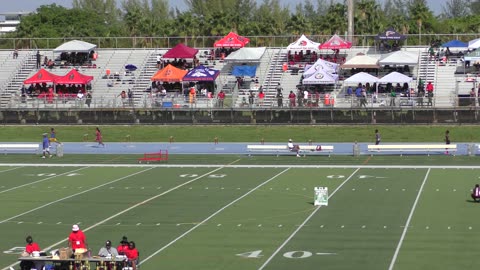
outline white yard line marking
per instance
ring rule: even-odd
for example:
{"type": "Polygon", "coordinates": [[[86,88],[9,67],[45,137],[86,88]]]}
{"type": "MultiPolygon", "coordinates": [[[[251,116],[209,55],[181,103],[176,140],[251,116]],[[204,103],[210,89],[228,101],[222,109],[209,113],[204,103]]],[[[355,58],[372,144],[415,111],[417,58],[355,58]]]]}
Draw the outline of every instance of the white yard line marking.
{"type": "Polygon", "coordinates": [[[4,223],[11,220],[27,214],[46,207],[56,203],[59,202],[72,198],[90,191],[95,190],[104,186],[120,181],[124,179],[144,172],[152,169],[154,168],[150,168],[122,177],[114,180],[86,190],[71,195],[51,202],[45,204],[27,211],[9,218],[0,221],[0,224],[4,223]]]}
{"type": "Polygon", "coordinates": [[[205,219],[197,224],[193,227],[182,234],[164,246],[153,253],[147,257],[141,260],[142,261],[138,264],[140,265],[152,258],[156,255],[175,243],[179,240],[181,239],[200,226],[201,226],[206,223],[206,222],[220,213],[224,210],[237,202],[250,194],[278,177],[289,170],[289,168],[286,168],[286,169],[260,184],[243,195],[221,208],[211,215],[209,216],[205,219]]]}
{"type": "MultiPolygon", "coordinates": [[[[265,262],[265,263],[261,265],[258,269],[259,270],[264,269],[267,265],[280,251],[305,225],[321,207],[322,206],[318,206],[303,222],[300,226],[298,226],[296,230],[281,244],[265,262]]],[[[331,197],[345,184],[361,169],[357,168],[352,174],[335,189],[329,197],[331,197]]]]}
{"type": "Polygon", "coordinates": [[[88,168],[89,167],[83,167],[81,168],[63,173],[49,177],[42,179],[29,183],[24,184],[19,186],[14,187],[4,190],[0,191],[0,194],[3,193],[7,192],[20,188],[34,184],[46,181],[57,177],[69,174],[73,172],[74,172],[88,168]]]}
{"type": "MultiPolygon", "coordinates": [[[[221,167],[214,170],[197,177],[191,180],[178,185],[160,194],[154,196],[141,202],[136,204],[105,219],[101,221],[96,223],[89,227],[83,230],[85,232],[90,230],[110,220],[131,210],[137,207],[147,203],[170,192],[204,177],[217,171],[225,167],[221,167]]],[[[96,188],[116,182],[124,179],[131,176],[142,173],[149,170],[153,169],[155,167],[151,167],[141,171],[121,178],[99,186],[96,188]]],[[[66,242],[69,238],[65,238],[45,248],[48,250],[66,242]]],[[[9,268],[15,266],[19,264],[19,261],[6,267],[1,270],[9,270],[9,268]]],[[[81,192],[83,193],[89,191],[89,190],[81,192]]],[[[68,197],[73,197],[72,195],[68,197]]],[[[41,207],[48,206],[45,205],[41,207]]],[[[92,188],[91,190],[96,189],[92,188]]],[[[79,195],[75,194],[74,196],[79,195]]],[[[62,199],[57,201],[64,200],[62,199]]],[[[2,221],[1,223],[6,221],[2,221]]],[[[80,224],[79,222],[76,223],[80,224]]],[[[50,203],[51,204],[54,202],[50,203]]]]}
{"type": "Polygon", "coordinates": [[[21,168],[22,167],[13,167],[15,168],[11,168],[0,171],[0,173],[2,173],[14,170],[21,168]]]}
{"type": "Polygon", "coordinates": [[[417,194],[417,196],[411,209],[410,213],[404,226],[405,226],[396,249],[389,267],[388,270],[392,270],[396,261],[397,258],[405,237],[412,218],[421,194],[424,186],[429,175],[430,171],[430,169],[428,169],[420,188],[417,194]]]}

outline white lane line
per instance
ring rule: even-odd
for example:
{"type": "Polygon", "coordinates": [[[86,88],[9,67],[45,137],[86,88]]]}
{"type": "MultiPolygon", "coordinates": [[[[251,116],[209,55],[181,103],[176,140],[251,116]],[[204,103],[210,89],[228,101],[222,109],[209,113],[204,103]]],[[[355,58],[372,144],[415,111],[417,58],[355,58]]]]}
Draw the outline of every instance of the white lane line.
{"type": "Polygon", "coordinates": [[[29,183],[24,184],[19,186],[14,187],[4,190],[0,191],[0,194],[14,190],[20,188],[34,184],[43,182],[48,180],[74,172],[88,168],[89,167],[83,167],[81,168],[63,173],[49,177],[42,179],[29,183]]]}
{"type": "Polygon", "coordinates": [[[237,202],[268,183],[275,179],[289,170],[289,168],[287,168],[269,179],[260,184],[243,195],[228,204],[221,208],[211,215],[209,216],[205,219],[197,224],[193,227],[164,246],[153,253],[147,257],[141,260],[142,261],[138,264],[140,265],[152,258],[156,255],[175,243],[176,242],[181,239],[200,226],[204,224],[209,220],[217,215],[224,210],[237,202]]]}
{"type": "Polygon", "coordinates": [[[97,189],[102,187],[122,180],[149,170],[153,169],[154,168],[149,168],[138,172],[134,173],[114,180],[100,185],[71,195],[45,204],[27,211],[22,213],[3,220],[0,220],[0,224],[4,223],[11,220],[27,214],[46,207],[51,205],[77,196],[97,189]]]}
{"type": "MultiPolygon", "coordinates": [[[[95,224],[83,230],[85,232],[90,230],[110,220],[131,210],[137,207],[147,203],[170,192],[175,190],[181,187],[197,180],[215,172],[225,167],[221,167],[214,170],[197,177],[191,180],[174,187],[162,193],[145,200],[130,207],[95,224]]],[[[152,169],[155,167],[151,167],[141,171],[121,178],[99,186],[97,188],[119,181],[131,176],[133,176],[144,172],[152,169]]],[[[69,238],[65,238],[45,248],[47,250],[51,249],[61,244],[64,244],[69,238]]],[[[9,268],[15,266],[19,264],[19,261],[6,267],[1,270],[9,270],[9,268]]],[[[84,193],[90,190],[88,190],[81,192],[84,193]]],[[[81,224],[78,221],[77,224],[81,224]]],[[[73,197],[72,195],[68,197],[73,197]]],[[[96,188],[92,188],[92,190],[96,188]]],[[[75,196],[77,195],[79,194],[75,194],[75,196]]]]}
{"type": "MultiPolygon", "coordinates": [[[[321,207],[322,206],[318,206],[304,221],[301,225],[297,227],[297,228],[273,253],[258,269],[259,270],[264,269],[267,265],[280,251],[305,225],[321,207]]],[[[335,189],[329,197],[331,197],[345,184],[361,169],[357,168],[352,174],[335,189]]]]}
{"type": "Polygon", "coordinates": [[[21,168],[23,167],[13,167],[15,168],[11,168],[4,170],[0,171],[0,173],[2,173],[14,170],[21,168]]]}
{"type": "Polygon", "coordinates": [[[405,226],[396,249],[389,267],[388,270],[392,270],[397,259],[400,250],[402,245],[412,218],[421,194],[424,186],[429,175],[430,171],[430,169],[428,169],[420,188],[417,194],[417,196],[412,207],[409,215],[405,224],[405,226]]]}

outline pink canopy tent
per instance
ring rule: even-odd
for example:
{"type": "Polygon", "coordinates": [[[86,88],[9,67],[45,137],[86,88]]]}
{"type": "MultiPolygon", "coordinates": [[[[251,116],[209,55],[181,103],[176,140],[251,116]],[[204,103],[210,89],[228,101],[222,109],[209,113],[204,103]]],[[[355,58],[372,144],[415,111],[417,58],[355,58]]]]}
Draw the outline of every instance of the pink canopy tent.
{"type": "Polygon", "coordinates": [[[335,34],[326,42],[320,45],[319,48],[322,49],[348,49],[352,47],[352,43],[344,40],[337,35],[335,34]]]}

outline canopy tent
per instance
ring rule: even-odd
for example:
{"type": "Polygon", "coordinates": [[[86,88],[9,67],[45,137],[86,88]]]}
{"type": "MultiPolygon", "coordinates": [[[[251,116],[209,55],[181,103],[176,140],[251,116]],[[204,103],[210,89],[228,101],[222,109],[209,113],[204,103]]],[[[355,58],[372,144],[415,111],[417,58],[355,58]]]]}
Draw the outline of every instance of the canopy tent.
{"type": "Polygon", "coordinates": [[[255,65],[251,66],[247,65],[241,65],[239,66],[234,66],[232,70],[232,75],[239,77],[247,76],[251,77],[255,77],[256,73],[257,66],[255,65]]]}
{"type": "Polygon", "coordinates": [[[248,44],[250,40],[247,38],[239,35],[233,32],[231,32],[228,34],[223,38],[219,40],[214,43],[214,47],[239,48],[241,48],[248,44]]]}
{"type": "Polygon", "coordinates": [[[475,51],[468,53],[465,55],[464,56],[464,60],[467,61],[476,61],[480,60],[480,50],[475,50],[475,51]]]}
{"type": "Polygon", "coordinates": [[[220,72],[219,70],[211,69],[202,65],[200,65],[195,68],[191,70],[183,77],[183,81],[214,81],[218,76],[220,72]]]}
{"type": "Polygon", "coordinates": [[[345,83],[368,83],[366,82],[374,83],[378,81],[379,79],[376,77],[368,73],[364,72],[360,72],[344,80],[345,83]]]}
{"type": "Polygon", "coordinates": [[[93,80],[95,78],[92,76],[86,75],[79,73],[76,69],[72,69],[65,75],[58,78],[55,82],[57,84],[87,84],[93,80]]]}
{"type": "Polygon", "coordinates": [[[166,52],[163,56],[163,58],[169,58],[173,59],[174,58],[189,59],[193,59],[196,55],[198,53],[198,49],[195,49],[187,46],[182,43],[181,43],[179,44],[178,44],[174,47],[166,52]]]}
{"type": "Polygon", "coordinates": [[[342,38],[335,34],[326,42],[320,45],[319,48],[322,49],[348,49],[352,47],[352,43],[344,40],[342,38]]]}
{"type": "Polygon", "coordinates": [[[303,85],[304,84],[333,84],[337,82],[338,80],[338,75],[329,73],[324,70],[317,70],[316,73],[315,73],[308,77],[302,80],[303,85]]]}
{"type": "Polygon", "coordinates": [[[335,63],[330,62],[322,59],[318,59],[313,65],[310,65],[306,66],[306,68],[303,74],[306,78],[307,77],[315,73],[317,70],[322,69],[328,72],[332,73],[336,73],[339,65],[335,63]]]}
{"type": "Polygon", "coordinates": [[[287,46],[287,49],[290,50],[294,51],[303,50],[318,50],[320,45],[321,44],[313,41],[312,41],[309,39],[304,35],[302,35],[299,39],[287,46]]]}
{"type": "Polygon", "coordinates": [[[450,41],[443,44],[442,43],[442,47],[457,48],[467,48],[468,46],[468,44],[464,42],[457,40],[452,40],[450,41]]]}
{"type": "Polygon", "coordinates": [[[419,63],[419,55],[416,53],[404,51],[395,51],[397,52],[393,52],[386,55],[381,59],[380,58],[379,64],[383,66],[388,65],[418,65],[419,63]]]}
{"type": "Polygon", "coordinates": [[[151,79],[152,81],[173,82],[178,82],[182,81],[184,76],[186,75],[188,71],[177,68],[170,64],[165,67],[152,76],[151,79]]]}
{"type": "Polygon", "coordinates": [[[394,27],[389,27],[385,32],[378,34],[375,38],[375,39],[380,40],[402,40],[406,39],[406,36],[399,33],[392,28],[394,27]]]}
{"type": "Polygon", "coordinates": [[[72,40],[61,45],[53,50],[54,53],[69,52],[79,52],[88,53],[93,50],[97,47],[95,44],[92,44],[87,42],[76,40],[72,40]]]}
{"type": "Polygon", "coordinates": [[[46,70],[42,68],[35,74],[31,77],[25,80],[24,83],[24,84],[28,84],[47,83],[55,83],[57,79],[61,77],[61,76],[51,73],[46,70]]]}
{"type": "Polygon", "coordinates": [[[408,83],[412,81],[413,79],[413,78],[397,72],[392,72],[384,76],[378,80],[378,83],[408,83]]]}
{"type": "Polygon", "coordinates": [[[342,68],[370,68],[377,69],[379,68],[378,59],[367,55],[357,55],[352,58],[344,63],[341,67],[342,68]]]}
{"type": "Polygon", "coordinates": [[[478,38],[473,40],[472,40],[468,42],[468,49],[476,49],[480,47],[480,38],[478,38]]]}
{"type": "Polygon", "coordinates": [[[266,51],[266,47],[251,48],[247,48],[245,47],[240,49],[229,54],[224,60],[225,61],[235,61],[239,62],[254,61],[258,62],[266,51]]]}

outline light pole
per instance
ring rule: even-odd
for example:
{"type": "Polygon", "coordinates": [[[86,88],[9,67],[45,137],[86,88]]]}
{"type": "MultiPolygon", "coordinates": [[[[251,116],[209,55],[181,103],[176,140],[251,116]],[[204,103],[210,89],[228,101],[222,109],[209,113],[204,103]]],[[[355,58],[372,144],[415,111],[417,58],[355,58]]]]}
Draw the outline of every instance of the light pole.
{"type": "Polygon", "coordinates": [[[420,18],[418,21],[417,19],[417,23],[419,32],[419,44],[420,46],[422,42],[421,41],[421,33],[422,21],[420,18]]]}

